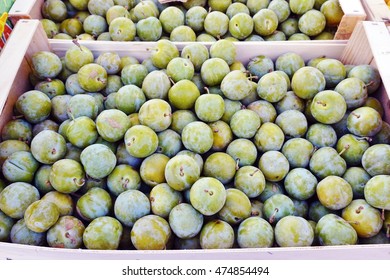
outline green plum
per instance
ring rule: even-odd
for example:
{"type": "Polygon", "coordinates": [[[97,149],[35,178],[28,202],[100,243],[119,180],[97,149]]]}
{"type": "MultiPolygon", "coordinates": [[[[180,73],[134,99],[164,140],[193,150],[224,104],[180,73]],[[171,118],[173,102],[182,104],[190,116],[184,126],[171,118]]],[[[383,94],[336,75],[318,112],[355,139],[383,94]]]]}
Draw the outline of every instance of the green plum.
{"type": "Polygon", "coordinates": [[[20,219],[24,217],[24,214],[29,205],[36,201],[40,200],[40,195],[38,190],[32,185],[28,183],[20,182],[16,182],[10,184],[6,187],[0,193],[0,210],[9,217],[16,219],[20,219]]]}
{"type": "Polygon", "coordinates": [[[332,175],[330,175],[320,181],[317,186],[316,191],[319,201],[326,207],[332,210],[338,210],[342,209],[348,205],[352,200],[353,194],[351,185],[347,181],[340,177],[332,175]]]}
{"type": "Polygon", "coordinates": [[[244,138],[248,139],[254,137],[257,131],[260,127],[261,123],[260,117],[253,111],[248,109],[244,109],[236,112],[232,117],[230,121],[230,126],[234,135],[240,138],[244,138]]]}
{"type": "Polygon", "coordinates": [[[257,92],[260,98],[261,98],[272,103],[280,101],[287,93],[287,83],[284,77],[279,74],[275,72],[271,72],[262,76],[258,82],[257,88],[257,92]]]}
{"type": "Polygon", "coordinates": [[[55,53],[47,51],[37,51],[39,52],[35,52],[31,58],[32,67],[32,71],[34,75],[41,79],[54,78],[61,72],[62,68],[62,63],[60,59],[55,53]]]}
{"type": "MultiPolygon", "coordinates": [[[[276,109],[278,113],[279,114],[280,114],[285,111],[290,110],[297,110],[303,113],[305,108],[305,104],[304,100],[299,97],[292,91],[287,91],[286,95],[278,102],[276,104],[276,109]]],[[[285,73],[281,71],[280,71],[280,73],[285,73]]],[[[287,75],[285,76],[289,79],[287,75]]]]}
{"type": "Polygon", "coordinates": [[[354,77],[350,77],[352,78],[347,78],[339,82],[335,88],[335,91],[339,92],[344,98],[346,100],[347,106],[349,110],[357,108],[364,105],[367,98],[368,93],[367,92],[367,87],[362,80],[359,79],[354,77]]]}
{"type": "Polygon", "coordinates": [[[168,34],[172,32],[175,28],[179,26],[183,26],[185,22],[185,16],[183,12],[179,8],[174,6],[170,6],[162,11],[160,14],[159,19],[163,28],[164,32],[168,33],[168,34]]]}
{"type": "Polygon", "coordinates": [[[221,152],[215,152],[208,156],[204,163],[203,171],[203,175],[208,177],[212,177],[219,180],[224,184],[228,183],[234,178],[236,171],[236,162],[229,154],[221,152]]]}
{"type": "Polygon", "coordinates": [[[390,165],[388,160],[388,156],[390,151],[390,145],[386,144],[375,144],[368,148],[364,153],[362,159],[362,165],[365,170],[372,176],[379,175],[390,175],[390,165]]]}
{"type": "Polygon", "coordinates": [[[115,216],[123,225],[132,227],[137,220],[149,214],[151,210],[150,206],[150,202],[148,198],[145,194],[140,191],[136,190],[132,190],[130,189],[120,193],[115,201],[114,206],[114,210],[115,216]]]}
{"type": "Polygon", "coordinates": [[[135,170],[132,166],[125,164],[118,164],[114,169],[107,178],[107,187],[111,194],[117,196],[123,192],[130,189],[139,189],[141,185],[141,179],[138,171],[135,170]]]}
{"type": "Polygon", "coordinates": [[[81,164],[75,160],[69,159],[62,159],[55,162],[52,166],[49,179],[51,184],[55,190],[64,193],[70,193],[75,192],[81,188],[85,183],[85,173],[83,168],[81,164]]]}
{"type": "Polygon", "coordinates": [[[114,250],[118,248],[121,236],[123,231],[123,227],[120,222],[116,219],[112,217],[106,216],[95,218],[85,229],[83,236],[83,243],[87,249],[104,250],[114,250]]]}
{"type": "Polygon", "coordinates": [[[117,161],[115,155],[106,145],[100,144],[92,144],[84,149],[80,155],[80,159],[83,166],[87,175],[93,178],[99,179],[103,178],[107,176],[111,173],[115,166],[117,161]]]}
{"type": "Polygon", "coordinates": [[[316,120],[324,124],[334,124],[338,122],[342,119],[345,114],[347,109],[347,105],[345,100],[343,96],[335,91],[331,90],[325,90],[316,94],[312,102],[310,107],[311,113],[316,120]]]}
{"type": "Polygon", "coordinates": [[[260,10],[253,16],[254,28],[255,31],[258,35],[263,36],[271,35],[274,31],[276,31],[278,24],[278,19],[277,15],[273,10],[266,8],[260,10]]]}
{"type": "Polygon", "coordinates": [[[169,90],[171,87],[171,83],[168,76],[165,72],[161,71],[152,71],[145,77],[142,83],[142,90],[147,98],[151,99],[156,98],[165,99],[168,95],[169,90]],[[157,84],[156,81],[160,81],[157,84]]]}
{"type": "Polygon", "coordinates": [[[269,57],[262,55],[251,58],[247,66],[248,69],[251,74],[258,77],[258,79],[259,79],[266,74],[271,72],[274,71],[274,63],[269,57]]]}
{"type": "Polygon", "coordinates": [[[353,227],[346,221],[342,218],[334,214],[327,214],[320,219],[317,224],[315,228],[315,234],[318,238],[320,245],[326,246],[333,245],[353,245],[357,243],[358,239],[357,233],[353,227]]]}
{"type": "Polygon", "coordinates": [[[297,96],[303,99],[311,99],[319,92],[325,90],[326,81],[324,76],[321,71],[316,68],[310,66],[306,66],[297,70],[293,76],[291,81],[291,85],[292,89],[297,96]]]}
{"type": "Polygon", "coordinates": [[[166,182],[165,173],[165,169],[169,159],[166,155],[158,153],[154,153],[143,160],[140,169],[140,175],[143,182],[148,186],[153,187],[159,184],[166,182]]]}
{"type": "Polygon", "coordinates": [[[60,215],[58,207],[53,203],[49,201],[43,200],[37,200],[29,205],[25,211],[24,216],[25,225],[31,230],[38,233],[45,232],[56,223],[60,215]]]}
{"type": "Polygon", "coordinates": [[[303,33],[308,36],[314,36],[318,35],[325,29],[326,23],[326,18],[320,11],[313,9],[306,12],[299,18],[298,23],[299,30],[303,33]]]}
{"type": "MultiPolygon", "coordinates": [[[[122,68],[121,75],[121,80],[124,85],[136,85],[137,87],[141,87],[143,82],[145,78],[148,74],[148,70],[145,65],[139,64],[129,64],[122,68]]],[[[116,90],[117,91],[120,89],[116,90]]]]}
{"type": "Polygon", "coordinates": [[[157,41],[161,38],[162,34],[162,25],[160,21],[157,18],[153,17],[148,17],[150,18],[143,19],[139,21],[136,25],[136,32],[141,41],[157,41]]]}
{"type": "Polygon", "coordinates": [[[308,125],[307,120],[304,114],[301,112],[297,110],[287,110],[278,115],[275,121],[275,124],[279,126],[287,137],[301,137],[305,135],[307,130],[308,125]]]}
{"type": "Polygon", "coordinates": [[[276,70],[280,70],[286,73],[289,77],[290,78],[292,78],[297,71],[301,68],[305,66],[304,60],[303,59],[299,54],[292,52],[288,52],[278,56],[278,57],[275,62],[275,68],[276,70]]]}
{"type": "Polygon", "coordinates": [[[362,64],[363,65],[358,65],[353,67],[348,73],[348,78],[353,77],[358,78],[363,81],[367,88],[367,91],[369,95],[373,93],[378,89],[381,84],[381,78],[379,73],[377,69],[370,65],[366,65],[362,64]]]}
{"type": "Polygon", "coordinates": [[[382,211],[390,209],[389,199],[390,195],[389,189],[390,179],[390,175],[376,175],[369,180],[366,184],[364,190],[364,196],[366,201],[372,206],[379,209],[382,209],[382,211]]]}
{"type": "Polygon", "coordinates": [[[182,191],[188,189],[199,179],[201,171],[198,164],[195,159],[187,155],[176,155],[168,161],[165,167],[165,177],[167,182],[171,188],[178,191],[182,191]]]}
{"type": "Polygon", "coordinates": [[[309,222],[305,219],[301,217],[290,216],[286,216],[279,220],[275,227],[275,240],[277,244],[281,247],[296,247],[311,246],[313,242],[314,238],[314,231],[312,227],[309,222]]]}
{"type": "Polygon", "coordinates": [[[282,130],[279,126],[273,123],[269,122],[262,124],[260,128],[257,131],[254,137],[254,142],[257,148],[260,152],[264,152],[273,150],[277,151],[281,149],[283,145],[285,139],[285,135],[282,130]]]}
{"type": "Polygon", "coordinates": [[[342,218],[347,221],[351,221],[351,226],[356,230],[358,237],[363,238],[367,238],[372,237],[376,235],[381,231],[383,224],[380,211],[371,206],[363,199],[356,199],[351,202],[348,206],[343,209],[342,214],[342,218]]]}
{"type": "Polygon", "coordinates": [[[23,151],[17,151],[10,155],[4,162],[2,166],[2,171],[4,178],[10,182],[23,182],[30,183],[34,180],[34,175],[39,166],[39,162],[36,160],[31,152],[23,151]]]}
{"type": "Polygon", "coordinates": [[[262,172],[268,181],[277,182],[283,180],[287,174],[290,168],[289,162],[285,156],[281,152],[277,151],[267,151],[260,157],[259,162],[259,168],[262,172]]]}
{"type": "Polygon", "coordinates": [[[222,183],[216,179],[211,177],[204,177],[197,180],[192,186],[190,190],[190,197],[191,205],[197,210],[201,213],[206,216],[210,216],[215,214],[219,212],[225,204],[226,200],[226,191],[222,183]]]}
{"type": "Polygon", "coordinates": [[[202,228],[200,235],[200,244],[202,249],[227,249],[233,247],[234,239],[234,232],[232,227],[226,222],[218,219],[207,222],[202,228]]]}
{"type": "Polygon", "coordinates": [[[91,221],[96,218],[105,216],[109,214],[112,209],[113,203],[109,193],[105,190],[101,188],[95,187],[89,190],[78,199],[76,205],[76,210],[82,219],[86,221],[91,221]]]}
{"type": "Polygon", "coordinates": [[[142,158],[145,158],[152,154],[157,150],[158,144],[158,137],[156,133],[150,128],[146,126],[142,125],[135,125],[128,129],[125,134],[124,138],[126,147],[126,149],[131,156],[142,158]]]}
{"type": "Polygon", "coordinates": [[[73,72],[78,72],[81,67],[94,61],[94,57],[91,51],[87,47],[80,45],[76,45],[72,46],[66,51],[65,56],[65,67],[73,72]]]}
{"type": "Polygon", "coordinates": [[[231,129],[229,125],[223,121],[219,120],[217,121],[209,124],[213,132],[213,143],[212,150],[215,151],[221,151],[226,149],[229,144],[233,141],[233,134],[231,129]]]}
{"type": "Polygon", "coordinates": [[[185,24],[190,27],[190,28],[196,32],[200,32],[203,31],[204,27],[204,22],[206,17],[208,13],[206,9],[204,7],[200,6],[196,6],[189,8],[185,15],[185,24]]]}
{"type": "Polygon", "coordinates": [[[379,113],[375,109],[368,107],[361,107],[352,111],[347,120],[347,127],[350,132],[358,136],[374,136],[381,130],[383,121],[379,113]]]}
{"type": "Polygon", "coordinates": [[[195,121],[190,123],[185,126],[182,132],[182,141],[185,147],[190,150],[197,153],[202,154],[208,151],[212,148],[213,142],[213,134],[212,130],[208,125],[203,122],[195,121]]]}
{"type": "Polygon", "coordinates": [[[237,242],[240,248],[263,248],[272,247],[274,242],[274,231],[271,225],[267,221],[260,217],[250,217],[241,222],[238,228],[237,235],[237,242]]]}
{"type": "Polygon", "coordinates": [[[42,200],[48,201],[54,203],[57,207],[59,211],[60,217],[62,216],[71,215],[73,214],[74,207],[74,203],[72,198],[71,195],[58,192],[53,190],[45,194],[41,199],[42,200]]]}
{"type": "Polygon", "coordinates": [[[175,206],[179,205],[182,201],[182,193],[173,189],[166,183],[162,183],[153,187],[150,193],[149,198],[151,205],[151,212],[154,214],[167,219],[171,211],[175,206]]]}
{"type": "Polygon", "coordinates": [[[173,58],[178,57],[179,57],[179,52],[176,45],[172,42],[166,39],[160,39],[156,44],[155,48],[151,49],[151,53],[150,57],[154,66],[161,69],[166,68],[168,64],[173,58]]]}
{"type": "Polygon", "coordinates": [[[242,221],[251,216],[251,204],[249,199],[243,191],[234,188],[226,189],[226,201],[223,207],[218,213],[218,217],[222,220],[232,225],[238,224],[242,221]]]}
{"type": "Polygon", "coordinates": [[[318,177],[322,179],[326,177],[331,175],[342,176],[345,171],[347,166],[346,162],[338,153],[334,148],[330,147],[322,147],[315,151],[310,159],[309,168],[310,166],[310,171],[314,173],[318,177]]]}
{"type": "Polygon", "coordinates": [[[277,112],[275,108],[272,103],[269,102],[264,100],[257,100],[248,105],[247,108],[254,111],[260,116],[261,122],[262,123],[270,122],[274,122],[277,116],[277,112]]]}
{"type": "Polygon", "coordinates": [[[24,92],[24,93],[18,97],[15,106],[18,112],[22,114],[27,121],[34,124],[38,123],[48,118],[50,114],[52,107],[51,100],[47,95],[40,91],[34,90],[24,92]]]}
{"type": "Polygon", "coordinates": [[[339,154],[344,158],[348,165],[353,166],[360,165],[362,157],[365,151],[369,148],[369,144],[367,140],[363,138],[359,138],[354,135],[350,134],[347,134],[343,136],[338,140],[336,148],[339,154]]]}
{"type": "Polygon", "coordinates": [[[328,125],[319,123],[315,123],[310,126],[309,127],[306,134],[306,139],[310,141],[313,145],[319,148],[328,146],[329,147],[333,147],[336,145],[337,141],[337,136],[336,132],[331,125],[328,125]]]}
{"type": "Polygon", "coordinates": [[[200,213],[188,203],[181,203],[172,208],[169,214],[169,224],[173,232],[180,238],[187,239],[195,237],[200,232],[203,225],[204,218],[202,214],[200,213]]]}
{"type": "Polygon", "coordinates": [[[293,215],[295,210],[294,204],[292,200],[287,196],[283,194],[274,194],[274,195],[267,199],[264,203],[264,207],[263,209],[265,217],[268,221],[271,224],[278,223],[278,221],[284,217],[293,215]]]}
{"type": "Polygon", "coordinates": [[[96,127],[99,134],[104,140],[111,142],[115,142],[123,138],[126,132],[130,127],[130,121],[126,114],[119,110],[115,109],[109,109],[105,110],[98,115],[96,119],[96,127]]]}
{"type": "Polygon", "coordinates": [[[135,222],[133,227],[131,231],[131,241],[135,248],[139,250],[162,250],[166,249],[167,244],[170,238],[172,233],[168,223],[165,219],[159,216],[155,215],[146,215],[135,222]]]}
{"type": "Polygon", "coordinates": [[[351,167],[346,170],[346,171],[343,176],[343,180],[344,179],[351,185],[353,193],[353,197],[354,199],[363,198],[364,196],[364,189],[366,184],[371,177],[362,167],[351,167]]]}
{"type": "Polygon", "coordinates": [[[204,30],[209,34],[216,38],[219,38],[227,33],[229,25],[229,17],[225,14],[219,11],[213,11],[209,13],[208,13],[204,21],[204,30]]]}
{"type": "Polygon", "coordinates": [[[23,218],[20,218],[12,227],[10,233],[10,239],[12,243],[29,245],[38,246],[42,246],[45,244],[46,240],[45,241],[46,233],[42,232],[41,233],[35,232],[31,230],[27,227],[23,218]]]}
{"type": "Polygon", "coordinates": [[[235,175],[234,182],[234,186],[239,190],[245,193],[248,198],[254,198],[260,195],[263,191],[265,187],[265,178],[262,172],[257,168],[253,166],[244,166],[237,170],[235,175]]]}
{"type": "Polygon", "coordinates": [[[50,247],[56,248],[60,248],[77,249],[81,248],[82,244],[82,236],[84,232],[85,228],[84,224],[80,220],[75,217],[71,216],[61,216],[57,221],[47,232],[47,242],[50,247]]]}
{"type": "Polygon", "coordinates": [[[308,170],[304,168],[294,168],[287,174],[284,182],[286,191],[290,196],[296,199],[302,200],[306,200],[314,195],[316,191],[316,187],[318,182],[315,176],[308,170]]]}
{"type": "Polygon", "coordinates": [[[255,144],[251,141],[247,139],[243,138],[239,139],[236,139],[231,142],[228,146],[226,150],[226,153],[230,155],[236,162],[238,167],[252,165],[255,163],[257,156],[257,150],[255,144]]]}
{"type": "Polygon", "coordinates": [[[211,58],[207,60],[202,64],[200,72],[202,79],[206,85],[211,86],[215,86],[221,84],[222,81],[226,75],[230,73],[230,69],[228,64],[227,63],[227,62],[220,58],[211,58]]]}
{"type": "Polygon", "coordinates": [[[281,151],[289,162],[290,166],[294,168],[299,167],[305,168],[309,165],[310,159],[315,150],[313,144],[307,140],[302,138],[293,138],[288,140],[284,143],[281,151]]]}

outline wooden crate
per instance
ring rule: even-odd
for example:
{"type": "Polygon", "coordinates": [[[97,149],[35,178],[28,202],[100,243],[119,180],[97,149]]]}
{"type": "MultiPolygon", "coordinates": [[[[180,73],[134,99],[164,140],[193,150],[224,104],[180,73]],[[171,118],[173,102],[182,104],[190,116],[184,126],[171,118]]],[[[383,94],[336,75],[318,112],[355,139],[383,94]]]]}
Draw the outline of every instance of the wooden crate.
{"type": "MultiPolygon", "coordinates": [[[[348,40],[357,23],[366,19],[366,14],[361,2],[361,0],[339,0],[341,6],[344,12],[344,15],[342,19],[335,35],[335,40],[348,40]]],[[[44,0],[16,0],[12,8],[9,13],[10,18],[14,25],[20,19],[41,19],[42,17],[40,10],[44,0]]],[[[169,0],[161,0],[160,2],[164,3],[169,2],[174,2],[169,0]]],[[[178,0],[181,2],[186,2],[182,1],[178,0]]]]}
{"type": "Polygon", "coordinates": [[[362,0],[362,4],[366,12],[367,18],[367,20],[384,22],[385,24],[389,26],[390,24],[390,9],[386,4],[385,0],[362,0]]]}
{"type": "MultiPolygon", "coordinates": [[[[215,250],[175,250],[155,251],[111,250],[106,251],[79,249],[59,249],[15,244],[0,242],[0,259],[166,259],[264,259],[268,260],[287,259],[384,259],[388,260],[390,253],[390,244],[382,245],[361,245],[343,246],[283,248],[241,249],[215,250]]],[[[274,59],[285,52],[295,52],[301,55],[305,60],[322,55],[339,59],[347,64],[370,64],[377,68],[381,75],[383,82],[377,96],[384,106],[385,112],[384,119],[390,123],[390,107],[388,91],[390,93],[390,36],[384,23],[374,22],[360,22],[355,30],[348,44],[334,44],[324,43],[318,47],[306,42],[298,42],[287,45],[280,42],[264,42],[260,44],[253,42],[244,43],[240,42],[236,43],[238,50],[238,59],[245,63],[251,58],[258,55],[265,55],[274,59]]],[[[73,44],[66,40],[48,41],[46,36],[38,20],[20,20],[0,57],[0,64],[4,70],[0,76],[0,131],[6,122],[11,119],[15,102],[20,95],[31,88],[29,84],[30,62],[32,54],[41,50],[50,50],[61,56],[73,44]]],[[[114,42],[81,41],[80,43],[91,49],[95,55],[108,50],[116,52],[120,55],[132,55],[141,60],[149,56],[144,44],[134,44],[114,42]]],[[[184,44],[177,44],[179,49],[183,48],[184,44]]],[[[153,46],[154,42],[148,45],[153,46]]]]}

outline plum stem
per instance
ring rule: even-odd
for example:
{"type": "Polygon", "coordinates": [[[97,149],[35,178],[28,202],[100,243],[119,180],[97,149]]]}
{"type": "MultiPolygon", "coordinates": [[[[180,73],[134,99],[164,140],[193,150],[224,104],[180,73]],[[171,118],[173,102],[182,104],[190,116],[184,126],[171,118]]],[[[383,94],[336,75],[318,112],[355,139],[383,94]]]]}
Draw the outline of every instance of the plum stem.
{"type": "Polygon", "coordinates": [[[208,87],[204,87],[204,88],[206,92],[206,94],[210,94],[209,88],[208,87]]]}
{"type": "Polygon", "coordinates": [[[254,75],[252,75],[250,74],[248,78],[247,76],[248,80],[252,81],[254,79],[258,79],[258,76],[254,75]]]}
{"type": "Polygon", "coordinates": [[[389,238],[390,238],[390,224],[387,225],[386,233],[386,237],[389,238]]]}
{"type": "Polygon", "coordinates": [[[77,39],[73,39],[72,42],[73,43],[81,50],[79,51],[83,51],[80,44],[77,39]]]}
{"type": "Polygon", "coordinates": [[[16,115],[18,116],[13,116],[12,118],[13,120],[20,119],[24,117],[23,115],[16,115]]]}
{"type": "Polygon", "coordinates": [[[276,218],[276,214],[278,213],[279,209],[277,208],[276,207],[273,213],[270,217],[269,219],[269,223],[272,223],[270,224],[274,223],[274,222],[276,218]]]}
{"type": "Polygon", "coordinates": [[[182,178],[184,175],[184,171],[183,173],[184,169],[182,165],[180,168],[180,173],[179,174],[182,178]]]}
{"type": "Polygon", "coordinates": [[[365,84],[366,87],[370,86],[374,84],[374,82],[372,79],[369,83],[365,84]]]}
{"type": "Polygon", "coordinates": [[[260,214],[260,212],[255,210],[251,212],[251,216],[259,216],[260,214]]]}
{"type": "Polygon", "coordinates": [[[350,145],[348,144],[347,143],[344,147],[339,153],[340,156],[350,148],[350,145]]]}
{"type": "Polygon", "coordinates": [[[365,207],[361,205],[361,206],[358,207],[355,212],[357,213],[355,214],[360,214],[361,212],[364,208],[365,207]]]}
{"type": "Polygon", "coordinates": [[[168,77],[170,81],[174,86],[175,84],[175,82],[170,76],[168,77]]]}
{"type": "Polygon", "coordinates": [[[385,218],[385,209],[382,209],[381,214],[381,218],[384,222],[385,218]]]}
{"type": "Polygon", "coordinates": [[[261,170],[257,169],[255,171],[249,174],[251,177],[255,175],[258,171],[259,171],[261,170]]]}
{"type": "Polygon", "coordinates": [[[239,159],[238,157],[236,161],[236,165],[235,169],[238,170],[239,170],[240,157],[239,159]]]}
{"type": "Polygon", "coordinates": [[[126,189],[129,182],[129,181],[128,177],[124,182],[122,186],[123,186],[123,189],[126,189]]]}
{"type": "Polygon", "coordinates": [[[74,178],[73,180],[76,185],[77,186],[81,187],[82,186],[85,184],[85,180],[84,178],[80,178],[78,181],[77,178],[74,178]]]}
{"type": "Polygon", "coordinates": [[[326,107],[326,103],[325,103],[321,101],[317,101],[316,104],[323,105],[321,106],[326,107]]]}
{"type": "Polygon", "coordinates": [[[356,118],[360,118],[361,116],[360,115],[353,112],[351,112],[351,115],[355,116],[356,118]]]}
{"type": "Polygon", "coordinates": [[[210,191],[206,189],[203,191],[207,193],[211,196],[213,195],[213,191],[210,190],[210,191]]]}

